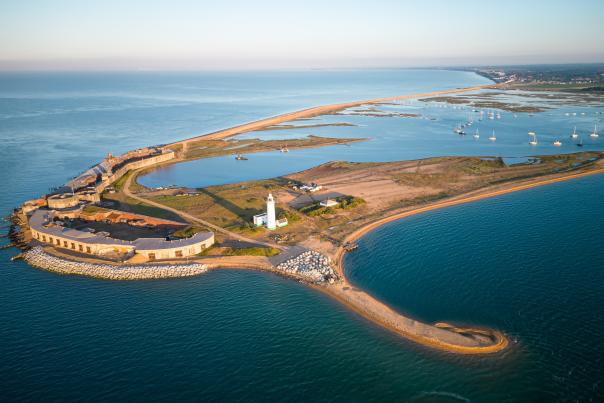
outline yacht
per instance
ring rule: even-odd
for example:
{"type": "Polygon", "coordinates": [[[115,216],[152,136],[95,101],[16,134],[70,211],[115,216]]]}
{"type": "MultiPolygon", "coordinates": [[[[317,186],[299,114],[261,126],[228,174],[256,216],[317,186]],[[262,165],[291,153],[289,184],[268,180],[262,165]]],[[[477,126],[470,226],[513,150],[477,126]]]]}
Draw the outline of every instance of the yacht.
{"type": "Polygon", "coordinates": [[[597,123],[594,128],[594,130],[590,135],[590,137],[594,138],[598,138],[599,136],[599,134],[597,132],[597,123]]]}
{"type": "Polygon", "coordinates": [[[579,147],[583,147],[583,145],[582,138],[580,138],[578,143],[575,144],[579,147]]]}
{"type": "Polygon", "coordinates": [[[494,141],[496,141],[495,131],[494,129],[490,138],[489,136],[489,140],[494,141]]]}
{"type": "Polygon", "coordinates": [[[554,147],[555,146],[559,146],[558,147],[562,145],[561,141],[557,140],[553,142],[554,147]]]}
{"type": "Polygon", "coordinates": [[[570,136],[571,138],[575,139],[579,137],[579,136],[576,132],[576,127],[575,125],[573,132],[570,136]]]}
{"type": "Polygon", "coordinates": [[[280,150],[281,153],[285,153],[289,152],[289,149],[288,148],[284,146],[285,147],[281,147],[280,150]]]}
{"type": "Polygon", "coordinates": [[[538,144],[537,140],[536,133],[531,131],[532,132],[528,132],[529,138],[530,139],[529,142],[530,145],[534,146],[538,144]]]}
{"type": "Polygon", "coordinates": [[[480,135],[479,136],[479,131],[477,128],[476,131],[474,135],[473,136],[475,139],[479,139],[480,135]]]}
{"type": "Polygon", "coordinates": [[[247,160],[249,159],[240,154],[239,154],[234,158],[237,160],[247,160]]]}

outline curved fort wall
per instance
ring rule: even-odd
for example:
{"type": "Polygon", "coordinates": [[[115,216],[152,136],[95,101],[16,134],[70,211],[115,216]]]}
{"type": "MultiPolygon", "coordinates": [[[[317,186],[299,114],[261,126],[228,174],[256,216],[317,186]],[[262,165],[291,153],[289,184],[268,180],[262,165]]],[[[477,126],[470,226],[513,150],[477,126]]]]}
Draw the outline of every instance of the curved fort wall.
{"type": "Polygon", "coordinates": [[[140,255],[146,260],[153,260],[177,258],[193,256],[214,244],[214,232],[200,232],[187,239],[171,240],[160,238],[142,238],[132,241],[126,241],[95,233],[66,228],[56,224],[52,220],[53,216],[50,211],[36,210],[29,219],[29,224],[33,238],[39,242],[50,245],[61,249],[65,249],[84,254],[97,256],[119,258],[128,258],[134,255],[140,255]]]}
{"type": "Polygon", "coordinates": [[[66,193],[62,194],[58,194],[48,197],[47,203],[49,208],[54,209],[63,209],[73,207],[78,205],[80,201],[79,196],[75,194],[66,193]]]}
{"type": "Polygon", "coordinates": [[[130,170],[145,168],[152,165],[171,160],[175,157],[175,152],[170,150],[154,156],[148,157],[135,161],[127,163],[111,174],[103,175],[101,183],[96,186],[97,192],[101,192],[112,183],[116,181],[130,170]]]}

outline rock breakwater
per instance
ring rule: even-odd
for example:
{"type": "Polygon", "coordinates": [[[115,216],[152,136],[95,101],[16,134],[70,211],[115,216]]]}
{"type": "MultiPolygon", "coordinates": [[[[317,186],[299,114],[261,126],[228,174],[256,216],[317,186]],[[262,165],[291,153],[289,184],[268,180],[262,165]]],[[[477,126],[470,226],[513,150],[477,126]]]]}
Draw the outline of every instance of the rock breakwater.
{"type": "Polygon", "coordinates": [[[208,271],[207,265],[196,263],[173,265],[123,265],[101,264],[73,261],[57,257],[47,253],[39,246],[22,253],[22,258],[30,265],[38,268],[62,274],[77,275],[114,280],[129,280],[160,279],[195,276],[204,273],[208,271]]]}
{"type": "Polygon", "coordinates": [[[339,278],[332,264],[331,259],[315,251],[306,251],[299,255],[283,262],[276,266],[276,270],[295,275],[314,283],[333,283],[339,280],[339,278]]]}

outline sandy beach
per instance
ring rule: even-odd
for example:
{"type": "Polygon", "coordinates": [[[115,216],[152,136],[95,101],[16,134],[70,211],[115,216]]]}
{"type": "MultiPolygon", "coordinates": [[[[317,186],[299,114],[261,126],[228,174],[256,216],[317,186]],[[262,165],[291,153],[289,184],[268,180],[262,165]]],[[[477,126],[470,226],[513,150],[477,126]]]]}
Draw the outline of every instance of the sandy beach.
{"type": "MultiPolygon", "coordinates": [[[[337,270],[343,280],[340,284],[324,287],[325,292],[365,318],[402,336],[421,344],[449,352],[467,354],[489,354],[499,352],[509,347],[509,342],[503,333],[497,330],[457,328],[447,324],[425,324],[404,316],[371,296],[362,290],[356,289],[347,280],[343,266],[344,249],[339,247],[336,257],[336,264],[337,270]]],[[[359,229],[347,237],[346,242],[352,242],[385,224],[397,220],[426,212],[533,188],[593,175],[604,173],[604,168],[600,168],[585,172],[561,175],[548,179],[534,180],[496,190],[483,190],[471,195],[460,196],[451,200],[435,203],[390,216],[374,222],[359,229]]]]}
{"type": "Polygon", "coordinates": [[[442,95],[474,91],[490,88],[497,88],[500,84],[490,84],[487,85],[424,93],[386,97],[374,99],[354,101],[345,103],[317,106],[302,110],[275,116],[247,123],[222,130],[186,139],[166,145],[168,147],[203,140],[215,140],[222,139],[244,133],[261,129],[282,123],[298,119],[309,118],[332,113],[353,107],[370,104],[375,104],[410,99],[415,99],[432,97],[442,95]]]}

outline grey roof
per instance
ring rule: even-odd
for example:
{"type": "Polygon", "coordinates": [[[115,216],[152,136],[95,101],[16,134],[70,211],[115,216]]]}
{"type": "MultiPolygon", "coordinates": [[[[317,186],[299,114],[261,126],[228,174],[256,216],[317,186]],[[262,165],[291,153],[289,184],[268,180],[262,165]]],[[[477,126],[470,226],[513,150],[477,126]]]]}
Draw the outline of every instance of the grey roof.
{"type": "Polygon", "coordinates": [[[133,242],[137,250],[147,250],[170,249],[174,248],[185,247],[205,241],[212,238],[214,236],[213,232],[199,232],[188,238],[167,241],[163,238],[140,238],[134,241],[133,242]]]}
{"type": "Polygon", "coordinates": [[[168,241],[163,238],[140,238],[134,241],[126,241],[105,236],[89,232],[66,228],[59,225],[52,225],[52,215],[50,211],[38,209],[31,216],[29,220],[29,224],[31,228],[47,235],[65,238],[82,243],[128,246],[132,246],[139,250],[150,250],[169,249],[189,246],[201,242],[205,241],[213,237],[213,232],[200,232],[195,234],[189,238],[168,241]]]}
{"type": "Polygon", "coordinates": [[[124,246],[133,246],[133,242],[125,241],[89,232],[66,228],[59,225],[52,225],[52,214],[47,210],[35,210],[29,220],[29,226],[33,229],[48,235],[64,238],[82,243],[95,244],[117,245],[124,246]]]}

